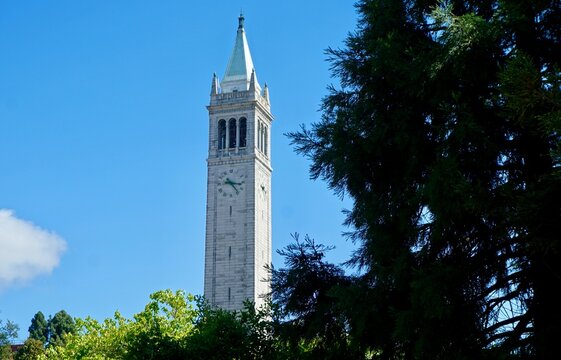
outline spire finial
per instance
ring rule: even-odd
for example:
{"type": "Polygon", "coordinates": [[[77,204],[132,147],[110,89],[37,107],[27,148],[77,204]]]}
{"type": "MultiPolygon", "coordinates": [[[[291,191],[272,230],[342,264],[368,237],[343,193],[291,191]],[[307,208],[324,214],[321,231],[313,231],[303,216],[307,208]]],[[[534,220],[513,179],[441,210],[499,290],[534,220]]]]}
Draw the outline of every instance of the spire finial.
{"type": "Polygon", "coordinates": [[[213,73],[213,77],[211,87],[211,96],[213,95],[217,95],[219,91],[218,77],[217,77],[216,73],[213,73]]]}
{"type": "Polygon", "coordinates": [[[249,89],[251,92],[255,92],[256,86],[255,82],[256,83],[255,71],[253,68],[251,74],[250,78],[250,82],[249,89]]]}
{"type": "Polygon", "coordinates": [[[243,29],[244,27],[244,18],[243,13],[240,9],[239,24],[238,29],[243,29]]]}
{"type": "Polygon", "coordinates": [[[267,83],[265,83],[264,86],[263,92],[263,96],[268,104],[270,103],[269,95],[269,91],[267,83]]]}

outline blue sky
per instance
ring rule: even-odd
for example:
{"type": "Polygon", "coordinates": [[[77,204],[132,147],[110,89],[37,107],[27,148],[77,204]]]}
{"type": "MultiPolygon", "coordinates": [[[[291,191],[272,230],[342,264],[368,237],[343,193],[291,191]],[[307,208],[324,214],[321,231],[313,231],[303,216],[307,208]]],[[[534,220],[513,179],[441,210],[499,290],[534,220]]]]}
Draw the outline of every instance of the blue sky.
{"type": "MultiPolygon", "coordinates": [[[[234,43],[240,9],[244,11],[247,36],[259,82],[269,85],[274,120],[272,132],[273,200],[273,249],[282,248],[291,241],[290,233],[308,234],[317,240],[337,247],[329,257],[336,262],[344,262],[354,247],[342,238],[343,209],[351,206],[348,200],[341,201],[320,181],[309,181],[308,161],[295,153],[283,134],[320,119],[319,105],[328,85],[333,83],[324,51],[328,46],[341,47],[348,32],[356,27],[356,14],[352,1],[196,1],[0,1],[0,210],[0,254],[0,319],[10,319],[21,325],[20,338],[26,338],[30,319],[39,309],[48,315],[63,309],[77,317],[107,318],[117,309],[127,317],[143,309],[150,293],[160,289],[183,289],[193,294],[203,293],[204,242],[208,116],[206,110],[213,71],[222,77],[234,43]]],[[[274,254],[274,266],[282,266],[282,259],[274,254]]]]}

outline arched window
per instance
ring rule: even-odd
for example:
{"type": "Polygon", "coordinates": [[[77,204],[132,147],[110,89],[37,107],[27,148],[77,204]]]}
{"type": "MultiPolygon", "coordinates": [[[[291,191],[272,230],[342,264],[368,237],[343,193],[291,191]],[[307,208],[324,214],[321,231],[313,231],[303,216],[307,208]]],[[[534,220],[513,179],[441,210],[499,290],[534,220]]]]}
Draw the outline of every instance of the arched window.
{"type": "Polygon", "coordinates": [[[235,148],[236,146],[236,119],[232,118],[228,121],[229,142],[229,148],[235,148]]]}
{"type": "Polygon", "coordinates": [[[225,148],[226,146],[226,122],[224,119],[220,119],[218,123],[218,149],[220,150],[225,148]]]}
{"type": "Polygon", "coordinates": [[[240,118],[239,121],[239,147],[246,147],[247,143],[247,122],[246,118],[240,118]]]}

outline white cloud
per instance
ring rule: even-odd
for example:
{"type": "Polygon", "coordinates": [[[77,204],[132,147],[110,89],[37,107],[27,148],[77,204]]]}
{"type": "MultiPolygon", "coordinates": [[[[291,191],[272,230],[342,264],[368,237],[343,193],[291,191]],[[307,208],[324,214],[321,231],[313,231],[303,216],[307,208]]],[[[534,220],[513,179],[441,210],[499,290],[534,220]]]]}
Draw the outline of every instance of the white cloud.
{"type": "Polygon", "coordinates": [[[28,281],[39,275],[51,272],[59,263],[61,255],[66,249],[66,242],[59,236],[51,232],[40,228],[30,222],[17,218],[11,210],[4,209],[0,209],[0,289],[4,288],[11,285],[28,281]]]}

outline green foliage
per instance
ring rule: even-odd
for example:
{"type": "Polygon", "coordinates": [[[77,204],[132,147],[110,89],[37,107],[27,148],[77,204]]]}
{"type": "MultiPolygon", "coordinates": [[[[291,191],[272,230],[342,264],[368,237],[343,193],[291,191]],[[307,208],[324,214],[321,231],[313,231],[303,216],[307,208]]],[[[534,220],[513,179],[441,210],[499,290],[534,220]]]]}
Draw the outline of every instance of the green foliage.
{"type": "MultiPolygon", "coordinates": [[[[558,25],[561,9],[556,2],[502,1],[363,0],[356,3],[361,16],[357,30],[348,36],[345,49],[328,49],[334,75],[341,80],[342,89],[331,88],[323,103],[323,120],[289,135],[298,152],[311,159],[311,177],[324,179],[336,193],[349,195],[355,203],[346,220],[355,230],[350,236],[360,247],[347,264],[356,266],[362,271],[344,282],[336,276],[322,282],[288,281],[290,275],[311,269],[312,275],[333,265],[302,268],[302,264],[313,263],[314,251],[304,252],[306,259],[288,264],[288,270],[279,273],[277,293],[281,308],[288,309],[293,304],[303,304],[297,312],[288,312],[288,322],[311,329],[321,342],[322,329],[309,326],[314,315],[329,313],[329,319],[339,319],[352,345],[375,358],[439,359],[508,358],[555,359],[561,312],[552,289],[561,287],[561,178],[559,173],[561,148],[561,32],[558,25]],[[319,311],[321,302],[330,311],[319,311]]],[[[299,259],[289,252],[286,257],[299,259]]]]}
{"type": "Polygon", "coordinates": [[[34,316],[31,321],[31,325],[28,329],[29,333],[29,339],[35,339],[40,341],[44,344],[46,344],[48,339],[49,333],[49,327],[44,315],[40,310],[34,316]]]}
{"type": "Polygon", "coordinates": [[[217,309],[215,310],[205,310],[203,317],[197,327],[197,331],[191,337],[187,345],[187,353],[191,358],[218,359],[231,359],[242,354],[245,349],[244,342],[245,332],[243,326],[238,320],[235,313],[217,309]]]}
{"type": "Polygon", "coordinates": [[[13,360],[13,354],[10,345],[0,345],[0,360],[13,360]]]}
{"type": "Polygon", "coordinates": [[[278,325],[277,332],[286,342],[292,353],[312,358],[333,359],[357,359],[357,353],[351,347],[346,332],[346,324],[337,305],[337,289],[349,285],[349,280],[340,268],[324,261],[325,253],[331,249],[317,243],[313,240],[306,236],[302,243],[297,234],[293,234],[295,242],[278,253],[285,258],[285,269],[272,269],[272,291],[276,298],[276,302],[280,305],[279,315],[288,320],[278,325]]]}
{"type": "Polygon", "coordinates": [[[74,320],[66,311],[62,310],[53,315],[55,317],[50,318],[48,322],[48,335],[49,346],[54,346],[63,345],[65,341],[64,337],[68,334],[73,334],[76,330],[76,325],[74,320]]]}
{"type": "Polygon", "coordinates": [[[169,290],[156,292],[150,296],[150,301],[142,312],[136,314],[132,320],[125,318],[117,311],[112,319],[107,319],[100,323],[92,318],[77,319],[77,333],[66,336],[66,345],[56,346],[47,349],[47,359],[169,359],[178,358],[181,353],[180,345],[184,339],[192,331],[195,314],[192,304],[192,296],[186,297],[184,293],[180,291],[174,293],[169,290]]]}
{"type": "Polygon", "coordinates": [[[91,318],[81,319],[76,319],[76,324],[77,332],[66,336],[66,344],[57,346],[48,347],[46,351],[45,358],[50,359],[121,359],[125,350],[123,347],[125,330],[129,322],[116,312],[113,319],[106,319],[102,324],[91,318]]]}
{"type": "Polygon", "coordinates": [[[101,323],[91,318],[77,319],[78,332],[64,336],[66,343],[56,346],[48,347],[43,359],[63,360],[78,359],[98,360],[105,359],[125,360],[148,359],[182,359],[186,358],[203,359],[285,359],[274,340],[271,324],[267,317],[271,313],[265,310],[256,311],[250,303],[245,310],[238,313],[209,308],[202,300],[196,301],[192,295],[187,295],[182,291],[173,292],[169,290],[155,292],[150,297],[150,301],[142,312],[134,315],[133,319],[126,319],[117,312],[112,319],[107,319],[101,323]]]}
{"type": "Polygon", "coordinates": [[[134,316],[133,326],[127,335],[128,347],[129,359],[173,359],[183,352],[180,345],[192,330],[196,312],[192,304],[194,298],[190,294],[187,298],[183,292],[159,291],[149,296],[151,300],[144,311],[134,316]]]}
{"type": "Polygon", "coordinates": [[[22,347],[17,351],[14,357],[14,360],[36,360],[40,358],[45,352],[44,345],[43,341],[32,338],[28,338],[24,343],[22,347]]]}
{"type": "Polygon", "coordinates": [[[272,359],[288,359],[287,354],[283,345],[278,341],[274,335],[273,323],[271,318],[272,314],[270,308],[255,309],[253,303],[247,302],[243,310],[236,312],[232,312],[210,307],[203,302],[199,302],[199,315],[192,335],[187,339],[185,358],[204,359],[272,359]]]}
{"type": "Polygon", "coordinates": [[[11,340],[17,338],[19,329],[18,325],[8,320],[4,323],[4,321],[0,319],[0,346],[2,346],[9,345],[11,340]]]}
{"type": "Polygon", "coordinates": [[[13,356],[10,345],[13,339],[17,338],[18,334],[17,333],[19,329],[17,325],[9,320],[4,323],[4,321],[0,319],[0,360],[12,360],[13,356]]]}

